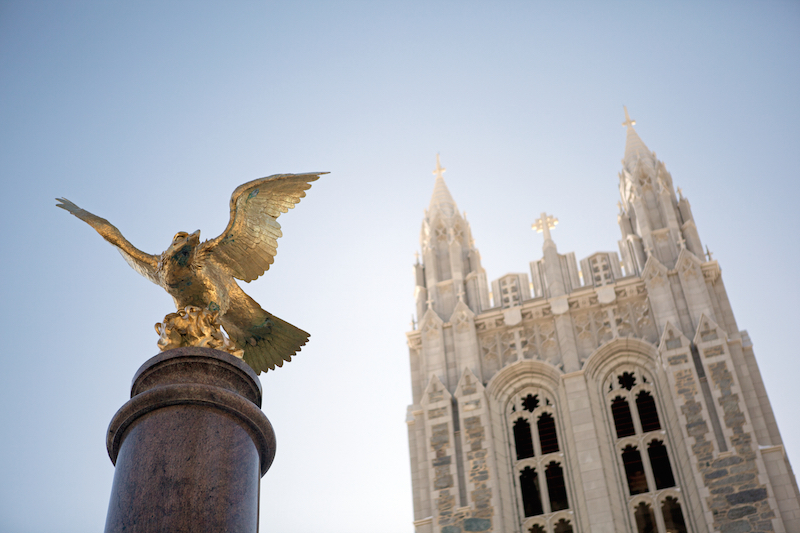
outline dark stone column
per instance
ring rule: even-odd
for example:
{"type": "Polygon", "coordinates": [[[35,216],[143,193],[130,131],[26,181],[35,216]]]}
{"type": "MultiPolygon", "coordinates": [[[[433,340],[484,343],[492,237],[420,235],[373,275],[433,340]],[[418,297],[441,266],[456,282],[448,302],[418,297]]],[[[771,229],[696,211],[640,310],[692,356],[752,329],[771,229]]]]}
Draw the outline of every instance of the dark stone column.
{"type": "Polygon", "coordinates": [[[258,528],[260,479],[270,467],[275,451],[275,437],[270,423],[261,410],[261,386],[255,372],[243,361],[225,352],[206,348],[187,347],[165,351],[146,362],[134,376],[130,400],[116,413],[109,426],[107,444],[109,455],[116,467],[105,529],[105,533],[212,532],[256,533],[258,528]]]}

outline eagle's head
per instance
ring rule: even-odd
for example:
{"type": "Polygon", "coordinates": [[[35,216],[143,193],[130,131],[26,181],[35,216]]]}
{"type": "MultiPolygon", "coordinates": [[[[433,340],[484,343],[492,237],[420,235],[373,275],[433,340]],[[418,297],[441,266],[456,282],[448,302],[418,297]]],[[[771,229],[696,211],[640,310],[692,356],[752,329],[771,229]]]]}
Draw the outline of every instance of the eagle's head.
{"type": "Polygon", "coordinates": [[[200,240],[200,229],[193,233],[181,232],[176,233],[170,246],[167,250],[164,255],[172,258],[182,266],[187,265],[194,250],[199,244],[200,240]]]}
{"type": "Polygon", "coordinates": [[[175,234],[170,248],[179,249],[183,248],[187,244],[192,248],[196,247],[199,243],[200,235],[200,229],[191,234],[182,231],[175,234]]]}

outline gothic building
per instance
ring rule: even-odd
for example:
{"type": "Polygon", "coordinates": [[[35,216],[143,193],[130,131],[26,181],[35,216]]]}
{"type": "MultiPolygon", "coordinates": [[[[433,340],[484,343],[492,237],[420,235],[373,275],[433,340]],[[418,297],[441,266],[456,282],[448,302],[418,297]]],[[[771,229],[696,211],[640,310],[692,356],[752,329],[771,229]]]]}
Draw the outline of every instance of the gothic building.
{"type": "Polygon", "coordinates": [[[549,232],[558,220],[544,213],[534,226],[544,237],[542,258],[530,263],[530,273],[509,274],[489,284],[467,221],[447,189],[438,160],[433,194],[421,230],[422,259],[414,265],[417,326],[408,334],[413,402],[407,414],[416,533],[721,532],[800,532],[800,496],[758,368],[749,335],[736,324],[717,261],[707,260],[688,200],[674,190],[671,174],[640,139],[626,111],[627,138],[620,178],[619,251],[598,252],[578,261],[573,253],[560,254],[549,232]]]}

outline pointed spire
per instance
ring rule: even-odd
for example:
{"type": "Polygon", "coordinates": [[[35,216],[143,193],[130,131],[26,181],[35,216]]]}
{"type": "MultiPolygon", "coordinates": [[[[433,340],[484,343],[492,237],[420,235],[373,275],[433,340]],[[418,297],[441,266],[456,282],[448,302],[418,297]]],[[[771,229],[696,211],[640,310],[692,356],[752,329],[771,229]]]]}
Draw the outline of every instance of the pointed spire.
{"type": "Polygon", "coordinates": [[[433,211],[435,207],[442,209],[447,216],[451,216],[458,211],[456,204],[451,195],[447,187],[443,178],[443,173],[447,170],[441,166],[440,161],[439,154],[437,154],[436,161],[436,167],[432,174],[436,177],[432,197],[429,206],[429,211],[433,211]]]}
{"type": "Polygon", "coordinates": [[[623,162],[629,170],[633,169],[638,160],[640,159],[653,161],[653,154],[646,146],[633,127],[637,123],[629,117],[626,106],[623,106],[626,120],[621,124],[627,128],[625,152],[623,162]]]}

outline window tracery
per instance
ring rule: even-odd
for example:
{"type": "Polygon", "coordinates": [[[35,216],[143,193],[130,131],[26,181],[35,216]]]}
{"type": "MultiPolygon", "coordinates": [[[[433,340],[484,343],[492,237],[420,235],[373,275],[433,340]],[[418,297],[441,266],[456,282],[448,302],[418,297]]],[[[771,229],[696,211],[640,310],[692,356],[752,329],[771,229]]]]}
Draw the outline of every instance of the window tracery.
{"type": "Polygon", "coordinates": [[[527,519],[523,527],[522,531],[526,533],[574,533],[572,512],[568,511],[563,511],[552,514],[547,518],[540,516],[527,519]]]}
{"type": "Polygon", "coordinates": [[[568,490],[565,460],[558,429],[556,407],[552,395],[545,390],[529,388],[515,396],[506,409],[506,418],[511,439],[511,457],[516,458],[513,465],[518,489],[518,499],[523,531],[539,533],[572,532],[572,515],[568,490]]]}
{"type": "Polygon", "coordinates": [[[633,366],[619,367],[607,378],[603,387],[610,416],[611,430],[615,443],[622,474],[626,481],[625,489],[629,504],[629,513],[638,533],[686,533],[679,495],[667,445],[666,432],[663,428],[656,401],[656,392],[652,379],[643,369],[633,366]]]}
{"type": "Polygon", "coordinates": [[[554,529],[554,533],[573,533],[573,530],[571,526],[571,521],[566,519],[560,519],[555,525],[554,529]]]}

